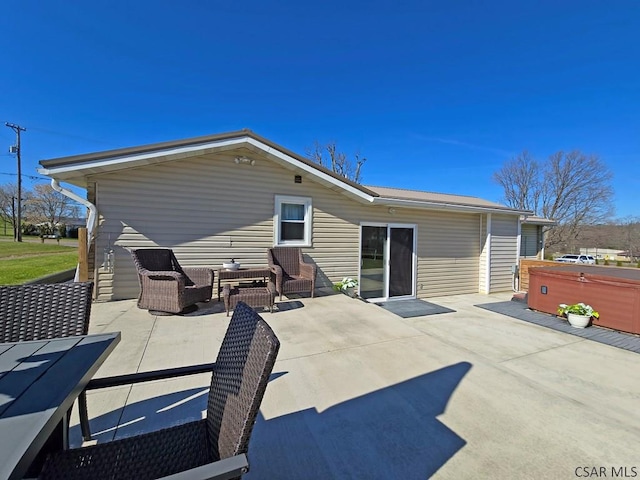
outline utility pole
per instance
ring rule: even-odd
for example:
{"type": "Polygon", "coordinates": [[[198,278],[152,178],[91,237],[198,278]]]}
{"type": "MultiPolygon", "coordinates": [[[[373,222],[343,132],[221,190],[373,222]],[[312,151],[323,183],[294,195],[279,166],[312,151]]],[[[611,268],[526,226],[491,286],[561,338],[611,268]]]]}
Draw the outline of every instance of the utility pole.
{"type": "Polygon", "coordinates": [[[17,139],[15,146],[10,147],[10,153],[16,153],[17,159],[17,175],[18,179],[17,186],[17,195],[18,199],[17,208],[17,219],[15,229],[16,233],[15,240],[18,242],[22,242],[21,222],[22,220],[22,193],[21,170],[21,131],[26,131],[26,128],[20,126],[12,123],[6,122],[5,125],[15,131],[17,139]]]}

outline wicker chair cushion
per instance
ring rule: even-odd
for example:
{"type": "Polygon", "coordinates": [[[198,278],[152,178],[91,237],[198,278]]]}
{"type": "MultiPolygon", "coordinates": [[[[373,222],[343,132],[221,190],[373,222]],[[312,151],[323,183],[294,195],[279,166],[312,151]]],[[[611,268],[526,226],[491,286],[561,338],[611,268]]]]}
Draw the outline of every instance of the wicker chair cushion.
{"type": "Polygon", "coordinates": [[[143,249],[135,249],[132,253],[137,269],[145,269],[153,272],[162,271],[174,271],[185,275],[185,285],[194,285],[194,283],[185,272],[178,262],[172,250],[164,248],[147,248],[143,249]]]}
{"type": "Polygon", "coordinates": [[[206,421],[202,420],[150,433],[87,447],[68,450],[49,457],[39,477],[43,479],[65,479],[69,480],[84,479],[136,479],[140,480],[153,479],[183,471],[215,461],[212,450],[208,445],[206,421]]]}
{"type": "Polygon", "coordinates": [[[308,279],[300,278],[296,278],[288,277],[282,284],[282,289],[284,293],[288,293],[307,292],[311,290],[312,286],[312,281],[308,279]]]}
{"type": "Polygon", "coordinates": [[[270,255],[273,263],[282,267],[284,275],[290,277],[297,277],[300,273],[299,262],[300,252],[300,248],[282,247],[283,248],[276,247],[270,249],[270,255]]]}

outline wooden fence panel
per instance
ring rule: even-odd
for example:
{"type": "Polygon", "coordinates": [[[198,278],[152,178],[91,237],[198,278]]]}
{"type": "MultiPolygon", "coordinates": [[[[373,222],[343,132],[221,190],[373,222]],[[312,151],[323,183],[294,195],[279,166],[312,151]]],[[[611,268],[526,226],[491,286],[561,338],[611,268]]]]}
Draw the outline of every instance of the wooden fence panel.
{"type": "Polygon", "coordinates": [[[563,265],[563,263],[559,262],[543,260],[529,259],[521,259],[519,269],[519,291],[529,291],[529,267],[555,266],[563,265]]]}
{"type": "Polygon", "coordinates": [[[78,273],[79,281],[88,281],[88,261],[87,238],[87,228],[78,228],[78,266],[79,270],[78,273]]]}

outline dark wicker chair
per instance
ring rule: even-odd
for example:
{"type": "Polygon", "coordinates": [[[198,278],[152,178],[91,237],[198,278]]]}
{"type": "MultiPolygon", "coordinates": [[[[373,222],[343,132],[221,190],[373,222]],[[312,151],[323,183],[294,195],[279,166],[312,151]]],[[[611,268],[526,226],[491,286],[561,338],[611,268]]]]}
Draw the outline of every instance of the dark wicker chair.
{"type": "Polygon", "coordinates": [[[132,257],[138,273],[140,292],[138,300],[138,307],[154,314],[165,315],[186,313],[197,309],[197,302],[206,302],[210,300],[212,295],[214,276],[213,270],[208,268],[181,267],[171,249],[161,248],[131,250],[132,257]]]}
{"type": "MultiPolygon", "coordinates": [[[[15,342],[84,335],[88,332],[92,300],[93,282],[78,282],[76,283],[39,284],[11,286],[0,286],[0,342],[15,342]]],[[[83,438],[89,439],[88,418],[87,413],[86,396],[83,391],[78,398],[83,438]]]]}
{"type": "Polygon", "coordinates": [[[267,323],[252,308],[240,302],[234,311],[215,363],[167,370],[95,379],[90,382],[87,388],[102,388],[213,370],[206,417],[205,419],[141,435],[87,447],[56,452],[48,457],[39,478],[46,479],[154,479],[182,473],[178,478],[188,479],[207,478],[231,479],[238,478],[248,470],[247,451],[250,437],[265,390],[279,350],[279,341],[267,323]]]}
{"type": "Polygon", "coordinates": [[[314,298],[315,282],[317,269],[316,265],[305,262],[300,248],[286,247],[274,247],[267,250],[269,268],[275,277],[276,290],[282,300],[283,293],[289,293],[310,292],[311,297],[314,298]]]}

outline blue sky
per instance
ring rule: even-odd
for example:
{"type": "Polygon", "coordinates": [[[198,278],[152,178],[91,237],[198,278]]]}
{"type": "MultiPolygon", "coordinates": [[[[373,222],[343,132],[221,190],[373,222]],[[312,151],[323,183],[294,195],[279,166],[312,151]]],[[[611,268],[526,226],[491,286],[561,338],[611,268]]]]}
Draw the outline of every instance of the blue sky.
{"type": "MultiPolygon", "coordinates": [[[[470,195],[501,202],[502,190],[490,179],[506,160],[526,149],[539,159],[559,150],[579,149],[588,154],[598,154],[614,173],[616,216],[640,215],[635,198],[640,188],[640,4],[637,0],[589,1],[349,1],[183,1],[25,0],[0,4],[0,33],[3,45],[0,72],[0,119],[27,127],[22,136],[23,174],[35,177],[38,160],[248,128],[302,155],[317,141],[336,141],[340,150],[368,158],[362,173],[366,184],[470,195]]],[[[16,138],[10,129],[0,125],[0,184],[15,183],[16,161],[7,151],[16,138]]],[[[26,188],[40,180],[24,178],[26,188]]]]}

